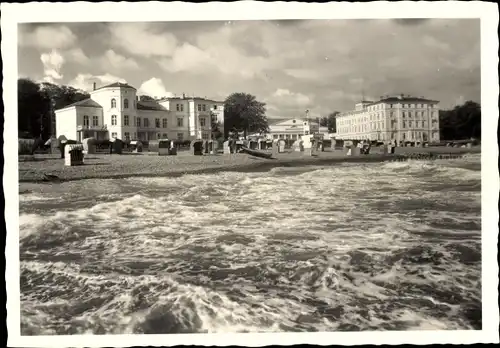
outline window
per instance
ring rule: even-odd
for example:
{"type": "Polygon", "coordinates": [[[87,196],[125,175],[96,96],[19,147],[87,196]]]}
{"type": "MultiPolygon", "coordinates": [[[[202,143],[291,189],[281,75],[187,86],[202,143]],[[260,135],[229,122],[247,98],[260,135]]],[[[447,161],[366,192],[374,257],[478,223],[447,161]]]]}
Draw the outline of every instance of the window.
{"type": "Polygon", "coordinates": [[[419,126],[419,122],[417,119],[416,124],[417,129],[419,126]]]}
{"type": "Polygon", "coordinates": [[[209,140],[209,134],[205,132],[203,132],[202,135],[202,139],[205,140],[209,140]]]}
{"type": "Polygon", "coordinates": [[[162,120],[162,124],[163,128],[168,128],[168,120],[167,118],[163,118],[162,120]]]}
{"type": "Polygon", "coordinates": [[[116,115],[112,115],[111,120],[111,124],[113,125],[117,125],[117,117],[116,115]]]}
{"type": "Polygon", "coordinates": [[[84,115],[83,120],[83,124],[86,128],[87,127],[89,126],[89,117],[88,115],[84,115]]]}
{"type": "Polygon", "coordinates": [[[176,104],[176,110],[179,111],[183,111],[183,104],[176,104]]]}
{"type": "Polygon", "coordinates": [[[183,127],[183,118],[177,118],[177,126],[179,127],[183,127]]]}
{"type": "Polygon", "coordinates": [[[412,116],[412,112],[409,112],[408,115],[409,118],[413,117],[412,116]]]}
{"type": "Polygon", "coordinates": [[[129,126],[129,117],[128,115],[124,115],[124,126],[129,126]]]}
{"type": "Polygon", "coordinates": [[[273,139],[278,139],[278,135],[276,134],[274,134],[273,137],[273,139]]]}
{"type": "Polygon", "coordinates": [[[423,128],[427,127],[426,126],[426,122],[425,119],[422,123],[423,128]]]}
{"type": "Polygon", "coordinates": [[[403,127],[401,128],[406,128],[406,121],[403,121],[403,127]]]}
{"type": "Polygon", "coordinates": [[[126,110],[129,106],[129,102],[128,99],[124,99],[124,107],[126,110]]]}
{"type": "Polygon", "coordinates": [[[202,111],[206,111],[206,104],[203,104],[202,107],[202,111]]]}
{"type": "Polygon", "coordinates": [[[136,122],[137,127],[141,127],[141,118],[139,117],[137,117],[137,124],[136,122]]]}
{"type": "Polygon", "coordinates": [[[115,99],[111,99],[111,108],[116,108],[116,100],[115,99]]]}
{"type": "Polygon", "coordinates": [[[136,127],[137,123],[137,117],[135,116],[133,116],[133,125],[135,125],[136,127]]]}
{"type": "Polygon", "coordinates": [[[134,109],[138,108],[137,107],[137,104],[135,99],[134,101],[134,109]]]}
{"type": "Polygon", "coordinates": [[[201,127],[205,127],[206,123],[206,119],[203,117],[201,118],[200,119],[200,125],[201,127]]]}
{"type": "Polygon", "coordinates": [[[177,133],[177,139],[182,141],[183,139],[183,135],[185,134],[181,133],[177,133]]]}
{"type": "Polygon", "coordinates": [[[164,139],[167,139],[168,137],[166,133],[163,133],[162,136],[164,139]]]}
{"type": "Polygon", "coordinates": [[[133,135],[133,139],[137,139],[137,135],[134,131],[133,135]]]}
{"type": "Polygon", "coordinates": [[[201,109],[201,104],[198,104],[197,107],[197,108],[200,113],[201,109]]]}
{"type": "Polygon", "coordinates": [[[180,111],[180,104],[176,104],[176,111],[180,111]]]}
{"type": "Polygon", "coordinates": [[[217,105],[214,105],[213,108],[215,110],[217,110],[217,105]]]}
{"type": "Polygon", "coordinates": [[[144,120],[144,127],[148,128],[149,126],[149,120],[150,119],[146,118],[144,120]]]}
{"type": "Polygon", "coordinates": [[[402,114],[403,118],[406,117],[406,112],[403,112],[402,114]]]}
{"type": "Polygon", "coordinates": [[[130,133],[129,132],[125,132],[124,134],[126,142],[127,141],[131,140],[130,139],[130,133]]]}
{"type": "Polygon", "coordinates": [[[159,118],[155,118],[155,126],[156,128],[160,128],[160,119],[159,118]]]}
{"type": "Polygon", "coordinates": [[[159,133],[157,133],[157,139],[161,139],[161,134],[159,133]]]}
{"type": "Polygon", "coordinates": [[[115,132],[112,133],[112,138],[116,138],[115,139],[117,138],[117,133],[115,132]]]}
{"type": "Polygon", "coordinates": [[[409,121],[409,126],[411,129],[412,125],[412,121],[409,121]]]}
{"type": "Polygon", "coordinates": [[[93,116],[93,126],[98,126],[99,124],[98,120],[98,116],[93,116]]]}

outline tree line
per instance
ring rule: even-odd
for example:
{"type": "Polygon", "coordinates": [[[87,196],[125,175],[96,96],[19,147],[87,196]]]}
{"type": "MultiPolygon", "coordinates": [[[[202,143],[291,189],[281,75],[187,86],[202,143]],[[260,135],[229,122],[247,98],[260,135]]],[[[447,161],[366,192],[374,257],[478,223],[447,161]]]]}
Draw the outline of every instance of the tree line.
{"type": "MultiPolygon", "coordinates": [[[[37,83],[29,79],[22,78],[18,79],[18,122],[19,138],[37,138],[48,139],[51,135],[55,135],[55,110],[62,108],[90,97],[88,93],[69,86],[57,85],[47,82],[37,83]]],[[[214,139],[227,138],[232,134],[242,134],[246,137],[250,133],[264,133],[269,131],[269,125],[266,113],[266,104],[259,101],[251,94],[238,92],[230,95],[224,100],[224,135],[221,131],[221,125],[213,116],[211,125],[214,139]]],[[[475,138],[481,139],[481,106],[477,103],[470,100],[449,110],[440,110],[439,116],[441,139],[446,140],[455,140],[475,138]]],[[[319,119],[320,126],[327,127],[329,132],[336,133],[336,118],[340,112],[334,111],[319,119]]],[[[139,97],[141,101],[154,101],[152,97],[144,95],[139,97]]]]}

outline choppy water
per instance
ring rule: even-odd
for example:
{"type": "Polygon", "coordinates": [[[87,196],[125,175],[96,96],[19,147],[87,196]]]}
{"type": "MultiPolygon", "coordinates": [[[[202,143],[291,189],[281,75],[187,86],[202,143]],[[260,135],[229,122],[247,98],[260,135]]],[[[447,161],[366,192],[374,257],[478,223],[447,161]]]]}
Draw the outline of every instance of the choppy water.
{"type": "Polygon", "coordinates": [[[133,178],[125,180],[93,180],[27,187],[31,192],[20,195],[21,305],[22,334],[244,332],[436,329],[481,329],[480,208],[480,166],[478,157],[470,160],[346,165],[326,167],[282,168],[265,173],[228,173],[167,178],[133,178]]]}

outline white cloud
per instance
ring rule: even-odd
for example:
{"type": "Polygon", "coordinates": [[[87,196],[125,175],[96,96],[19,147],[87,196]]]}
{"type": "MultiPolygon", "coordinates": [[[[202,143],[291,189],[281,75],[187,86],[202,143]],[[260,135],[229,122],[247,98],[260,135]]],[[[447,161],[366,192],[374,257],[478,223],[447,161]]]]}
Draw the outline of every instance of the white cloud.
{"type": "Polygon", "coordinates": [[[53,50],[49,53],[43,53],[40,57],[44,67],[44,80],[48,82],[54,82],[55,80],[59,80],[63,78],[63,76],[60,71],[65,61],[64,57],[55,50],[53,50]]]}
{"type": "Polygon", "coordinates": [[[136,55],[149,57],[154,56],[168,56],[172,54],[177,44],[177,40],[175,36],[168,32],[158,33],[155,32],[149,23],[112,23],[109,28],[112,37],[111,42],[120,46],[129,52],[136,55]]]}
{"type": "Polygon", "coordinates": [[[170,97],[174,96],[173,93],[166,91],[166,89],[161,79],[154,77],[146,81],[140,86],[138,90],[138,94],[149,95],[147,96],[156,97],[170,97]]]}
{"type": "Polygon", "coordinates": [[[271,100],[276,103],[283,105],[290,106],[308,106],[312,104],[313,98],[301,93],[294,93],[287,89],[278,88],[274,93],[271,100]]]}
{"type": "Polygon", "coordinates": [[[54,48],[61,49],[72,46],[76,42],[77,38],[73,32],[67,26],[41,26],[36,28],[33,32],[20,32],[19,37],[19,43],[24,46],[29,46],[38,47],[44,49],[50,49],[54,48]]]}
{"type": "Polygon", "coordinates": [[[76,62],[80,64],[86,64],[90,61],[81,48],[75,48],[66,52],[65,54],[69,60],[76,62]]]}
{"type": "Polygon", "coordinates": [[[100,59],[102,67],[106,70],[117,70],[126,69],[135,70],[139,69],[137,62],[132,58],[127,58],[117,53],[114,50],[110,49],[105,52],[105,53],[100,59]]]}
{"type": "Polygon", "coordinates": [[[73,87],[79,89],[86,91],[91,91],[93,87],[93,83],[96,82],[98,88],[104,85],[116,82],[126,83],[127,81],[122,78],[108,74],[100,75],[84,74],[80,73],[72,80],[67,84],[73,87]]]}

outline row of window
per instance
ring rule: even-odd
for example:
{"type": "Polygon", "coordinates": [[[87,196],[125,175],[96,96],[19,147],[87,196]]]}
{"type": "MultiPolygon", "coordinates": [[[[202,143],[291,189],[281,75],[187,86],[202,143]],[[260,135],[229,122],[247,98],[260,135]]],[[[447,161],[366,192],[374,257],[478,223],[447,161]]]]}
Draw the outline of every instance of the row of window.
{"type": "MultiPolygon", "coordinates": [[[[366,122],[368,121],[368,117],[360,117],[362,118],[352,119],[340,119],[338,124],[341,126],[344,125],[351,125],[362,122],[366,122]]],[[[369,117],[370,121],[376,120],[380,120],[383,116],[383,114],[381,113],[377,113],[375,114],[370,114],[369,117]]],[[[405,118],[408,116],[408,118],[412,118],[413,117],[413,113],[408,111],[408,115],[406,112],[402,112],[402,117],[405,118]]],[[[415,114],[416,118],[420,118],[425,116],[425,114],[426,113],[417,111],[415,114]]],[[[390,112],[390,116],[392,119],[395,115],[394,112],[390,112]]],[[[431,115],[432,117],[436,117],[436,112],[432,112],[431,115]]]]}
{"type": "MultiPolygon", "coordinates": [[[[132,139],[130,136],[130,132],[124,132],[124,140],[128,141],[131,140],[137,139],[137,133],[135,133],[134,131],[132,139]]],[[[164,139],[168,138],[168,137],[167,133],[157,133],[156,136],[157,139],[164,139]]],[[[205,140],[209,140],[210,138],[210,134],[205,132],[203,133],[202,134],[202,139],[205,140]]],[[[181,140],[181,142],[184,138],[184,133],[177,133],[177,140],[181,140]]],[[[116,132],[112,132],[112,138],[117,138],[117,134],[116,132]]]]}
{"type": "MultiPolygon", "coordinates": [[[[401,104],[403,109],[404,108],[434,108],[434,105],[430,104],[401,104]]],[[[380,110],[385,108],[386,104],[377,104],[378,105],[368,106],[367,109],[369,111],[380,110]]],[[[394,108],[395,106],[400,104],[387,104],[389,107],[390,108],[394,108]]]]}
{"type": "MultiPolygon", "coordinates": [[[[83,124],[88,127],[90,124],[90,119],[88,115],[84,115],[83,120],[83,124]]],[[[99,126],[99,120],[98,116],[93,116],[92,119],[92,126],[99,126]]]]}
{"type": "MultiPolygon", "coordinates": [[[[160,120],[160,118],[155,118],[155,128],[168,128],[168,119],[164,118],[160,120]]],[[[125,126],[130,126],[130,120],[128,115],[124,115],[123,124],[125,126]]],[[[117,116],[112,114],[111,119],[111,125],[116,127],[117,123],[117,116]]],[[[184,127],[184,118],[177,118],[177,127],[184,127]]],[[[141,127],[141,118],[134,116],[135,124],[137,127],[141,127]]],[[[199,120],[201,128],[206,126],[206,118],[200,118],[199,120]]],[[[149,119],[145,117],[143,121],[144,127],[149,127],[149,119]]],[[[97,116],[93,116],[93,125],[96,126],[98,125],[98,120],[97,116]]],[[[88,116],[84,116],[84,125],[88,126],[89,121],[88,116]]]]}
{"type": "MultiPolygon", "coordinates": [[[[123,104],[124,109],[128,109],[129,107],[129,101],[128,99],[124,99],[123,104]]],[[[117,102],[116,104],[116,99],[112,98],[114,99],[111,99],[111,108],[116,108],[117,102]]],[[[136,102],[136,100],[134,100],[134,108],[136,108],[137,107],[136,102]]]]}
{"type": "MultiPolygon", "coordinates": [[[[207,105],[205,104],[197,104],[197,108],[199,112],[203,111],[207,111],[207,105]]],[[[176,111],[184,112],[184,104],[176,104],[176,111]]],[[[213,105],[213,109],[216,110],[217,110],[217,105],[213,105]]]]}
{"type": "MultiPolygon", "coordinates": [[[[339,133],[348,133],[367,132],[367,127],[366,123],[361,125],[356,125],[348,127],[343,127],[339,128],[339,133]]],[[[427,123],[425,120],[423,121],[416,120],[414,124],[412,120],[408,121],[402,121],[402,129],[409,128],[413,128],[415,124],[415,128],[421,128],[419,127],[425,128],[427,127],[427,123]]],[[[385,129],[385,122],[371,122],[370,125],[372,130],[378,130],[385,129]]],[[[397,129],[397,123],[391,121],[392,129],[397,129]]],[[[433,120],[433,125],[437,124],[437,120],[433,120]]]]}

